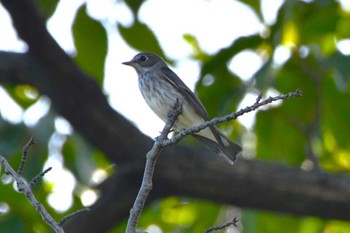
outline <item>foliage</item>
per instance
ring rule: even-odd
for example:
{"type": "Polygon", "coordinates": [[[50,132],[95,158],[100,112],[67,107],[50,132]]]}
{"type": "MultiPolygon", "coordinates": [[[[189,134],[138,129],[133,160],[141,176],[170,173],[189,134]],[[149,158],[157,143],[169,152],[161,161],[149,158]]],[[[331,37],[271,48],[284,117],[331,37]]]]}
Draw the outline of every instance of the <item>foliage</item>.
{"type": "MultiPolygon", "coordinates": [[[[284,93],[300,88],[303,92],[303,98],[283,103],[257,113],[255,125],[252,130],[256,137],[256,159],[271,161],[297,167],[303,167],[307,160],[317,159],[324,170],[332,172],[350,171],[350,145],[347,140],[350,136],[350,90],[348,82],[350,77],[349,56],[337,48],[337,42],[350,37],[350,14],[342,8],[339,2],[328,0],[314,1],[285,1],[280,8],[275,22],[267,28],[263,35],[252,35],[234,40],[231,45],[213,54],[205,53],[191,34],[183,35],[186,42],[193,47],[193,57],[202,64],[200,77],[196,90],[211,116],[221,115],[235,110],[246,94],[256,89],[264,94],[271,90],[284,93]],[[226,66],[234,57],[247,50],[255,51],[265,62],[247,83],[226,66]],[[282,45],[289,50],[290,55],[284,63],[277,63],[274,57],[282,45]]],[[[52,109],[33,126],[22,124],[12,124],[0,118],[0,153],[8,158],[10,163],[15,167],[19,164],[21,152],[19,145],[23,145],[34,134],[39,144],[31,151],[24,175],[29,179],[41,171],[56,134],[60,134],[63,139],[62,144],[56,147],[56,153],[64,156],[64,164],[76,177],[78,184],[74,194],[74,205],[67,211],[71,212],[81,206],[79,196],[83,188],[88,186],[93,172],[98,168],[112,172],[107,169],[111,165],[98,150],[89,145],[75,133],[69,135],[58,133],[56,113],[52,109]],[[84,162],[79,158],[78,154],[85,154],[84,162]]],[[[154,202],[148,206],[142,217],[140,226],[146,228],[154,223],[162,228],[164,232],[201,232],[218,222],[222,223],[225,219],[219,205],[197,200],[170,197],[154,202]]],[[[242,224],[246,233],[289,232],[310,233],[333,232],[350,232],[350,223],[310,217],[292,216],[262,211],[243,209],[242,214],[242,224]]],[[[107,52],[107,40],[106,33],[101,23],[90,17],[82,6],[78,11],[74,22],[73,33],[77,54],[74,59],[84,70],[92,75],[101,86],[104,79],[104,63],[107,52]]],[[[5,175],[1,174],[3,179],[0,188],[0,205],[6,203],[11,210],[0,215],[0,232],[51,232],[21,195],[15,192],[10,184],[3,184],[5,175]]],[[[118,24],[117,29],[127,44],[137,50],[147,50],[165,56],[155,35],[148,26],[137,19],[130,28],[118,24]],[[143,40],[139,40],[137,36],[142,36],[143,40]]],[[[38,102],[41,96],[30,85],[4,86],[10,95],[25,111],[38,102]]],[[[35,191],[43,204],[50,208],[46,200],[52,188],[50,183],[42,182],[35,186],[35,191]]],[[[46,16],[50,16],[57,5],[57,1],[36,1],[46,16]]],[[[235,121],[222,126],[235,129],[231,136],[243,135],[250,131],[235,121]]],[[[260,1],[241,1],[246,4],[263,20],[260,1]]],[[[126,1],[136,18],[142,1],[126,1]]],[[[110,232],[122,232],[126,223],[121,223],[110,232]]],[[[63,215],[51,208],[51,212],[57,218],[63,215]]]]}
{"type": "Polygon", "coordinates": [[[98,22],[94,20],[87,15],[85,7],[81,7],[78,11],[73,27],[73,34],[75,42],[75,46],[77,51],[77,55],[75,57],[76,62],[87,72],[96,78],[97,82],[102,85],[104,73],[104,67],[105,59],[107,51],[107,36],[105,31],[102,25],[98,22]]]}

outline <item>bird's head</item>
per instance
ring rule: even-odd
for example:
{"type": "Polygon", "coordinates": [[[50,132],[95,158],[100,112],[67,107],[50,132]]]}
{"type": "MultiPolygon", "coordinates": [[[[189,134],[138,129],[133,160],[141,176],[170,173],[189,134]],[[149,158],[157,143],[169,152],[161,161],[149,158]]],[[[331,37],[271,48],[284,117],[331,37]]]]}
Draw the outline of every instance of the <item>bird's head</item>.
{"type": "Polygon", "coordinates": [[[166,66],[166,64],[163,59],[159,56],[155,54],[143,52],[144,53],[140,53],[133,57],[132,60],[125,62],[121,63],[125,65],[131,66],[139,73],[141,73],[149,71],[149,69],[157,66],[161,67],[162,66],[166,66]]]}

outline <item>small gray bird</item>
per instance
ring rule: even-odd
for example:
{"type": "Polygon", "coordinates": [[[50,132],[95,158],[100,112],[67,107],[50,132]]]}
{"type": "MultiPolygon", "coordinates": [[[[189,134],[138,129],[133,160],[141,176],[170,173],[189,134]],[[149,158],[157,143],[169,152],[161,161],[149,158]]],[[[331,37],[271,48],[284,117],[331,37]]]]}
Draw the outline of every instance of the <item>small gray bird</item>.
{"type": "MultiPolygon", "coordinates": [[[[163,59],[157,55],[150,53],[139,53],[130,61],[121,64],[132,66],[136,70],[138,77],[139,88],[146,102],[153,111],[165,122],[168,120],[168,115],[174,106],[177,100],[182,106],[182,114],[178,117],[177,121],[174,125],[174,129],[178,131],[185,128],[196,126],[204,122],[209,120],[208,114],[200,100],[197,97],[172,70],[171,70],[163,59]]],[[[225,158],[228,163],[233,164],[236,159],[236,155],[242,151],[242,147],[231,141],[214,126],[211,126],[193,135],[192,136],[207,146],[207,147],[225,158]]]]}

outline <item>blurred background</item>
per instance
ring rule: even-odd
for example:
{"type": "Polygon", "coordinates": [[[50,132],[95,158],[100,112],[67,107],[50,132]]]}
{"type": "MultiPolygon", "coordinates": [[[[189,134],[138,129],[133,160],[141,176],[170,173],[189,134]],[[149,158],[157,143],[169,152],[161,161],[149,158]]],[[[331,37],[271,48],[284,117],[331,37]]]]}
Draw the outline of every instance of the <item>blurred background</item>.
{"type": "MultiPolygon", "coordinates": [[[[331,173],[348,173],[350,168],[350,155],[348,139],[350,135],[350,92],[348,83],[350,76],[350,1],[313,0],[297,1],[269,0],[235,1],[231,0],[149,0],[145,1],[97,0],[34,0],[35,4],[46,20],[47,29],[62,48],[82,69],[96,80],[112,107],[128,119],[145,134],[154,139],[164,125],[145,104],[138,90],[137,77],[135,70],[120,64],[129,60],[140,51],[149,51],[161,55],[178,75],[201,99],[211,117],[224,115],[254,103],[257,95],[261,93],[266,97],[294,91],[298,88],[303,91],[303,98],[279,102],[263,109],[240,117],[237,121],[221,124],[220,128],[234,140],[239,141],[244,147],[243,158],[285,165],[308,171],[331,173]]],[[[38,198],[57,218],[78,208],[93,205],[101,194],[92,187],[101,183],[114,172],[114,164],[97,148],[88,143],[65,118],[58,114],[49,97],[39,92],[34,86],[21,84],[17,85],[1,81],[0,86],[0,152],[15,168],[19,164],[23,147],[32,134],[38,142],[25,168],[25,177],[31,177],[50,165],[54,168],[35,189],[38,198]]],[[[139,225],[149,232],[203,232],[209,227],[236,216],[241,219],[239,228],[231,227],[225,232],[294,232],[305,233],[316,232],[333,233],[350,232],[350,222],[284,214],[251,208],[243,208],[190,198],[171,196],[153,202],[147,207],[139,225]]],[[[51,232],[35,211],[22,206],[28,206],[23,195],[14,191],[11,179],[3,174],[0,183],[0,232],[51,232]]],[[[11,16],[0,3],[0,52],[27,53],[29,47],[20,37],[12,25],[11,16]]],[[[125,221],[116,223],[108,232],[122,232],[126,225],[125,221]]]]}

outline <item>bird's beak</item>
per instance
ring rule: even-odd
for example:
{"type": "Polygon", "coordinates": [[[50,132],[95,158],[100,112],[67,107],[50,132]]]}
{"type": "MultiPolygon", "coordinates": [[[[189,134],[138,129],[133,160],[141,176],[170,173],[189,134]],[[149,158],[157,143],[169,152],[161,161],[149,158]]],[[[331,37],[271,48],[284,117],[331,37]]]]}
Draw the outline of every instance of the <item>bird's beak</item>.
{"type": "Polygon", "coordinates": [[[133,64],[133,62],[132,61],[128,61],[126,62],[122,62],[122,64],[130,66],[134,65],[133,64]]]}

